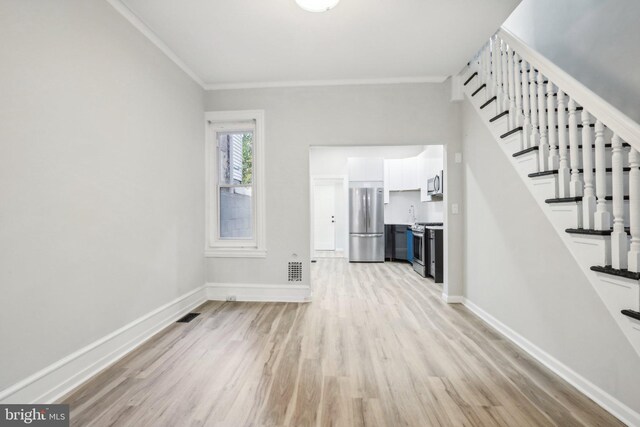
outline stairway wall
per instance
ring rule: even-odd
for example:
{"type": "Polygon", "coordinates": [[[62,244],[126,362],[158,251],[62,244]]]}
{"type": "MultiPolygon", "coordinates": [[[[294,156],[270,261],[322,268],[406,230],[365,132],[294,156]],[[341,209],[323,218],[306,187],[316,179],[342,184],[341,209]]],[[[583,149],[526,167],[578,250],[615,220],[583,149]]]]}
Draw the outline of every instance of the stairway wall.
{"type": "Polygon", "coordinates": [[[463,134],[465,230],[464,278],[465,298],[574,371],[636,411],[640,410],[640,360],[540,208],[467,99],[462,108],[463,134]]]}
{"type": "Polygon", "coordinates": [[[636,121],[640,122],[640,76],[636,71],[640,65],[640,28],[637,23],[640,12],[640,2],[635,0],[524,0],[502,26],[508,30],[625,114],[636,121]]]}

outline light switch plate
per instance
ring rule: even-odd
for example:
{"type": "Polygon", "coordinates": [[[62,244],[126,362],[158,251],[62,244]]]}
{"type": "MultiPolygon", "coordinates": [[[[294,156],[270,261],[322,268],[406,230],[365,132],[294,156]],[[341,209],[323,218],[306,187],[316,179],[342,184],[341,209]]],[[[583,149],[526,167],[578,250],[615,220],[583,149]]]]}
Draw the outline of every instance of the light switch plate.
{"type": "Polygon", "coordinates": [[[459,214],[459,205],[457,203],[453,203],[451,206],[451,211],[453,215],[455,215],[459,214]]]}
{"type": "Polygon", "coordinates": [[[456,153],[455,154],[455,163],[462,163],[462,153],[458,152],[456,153]]]}

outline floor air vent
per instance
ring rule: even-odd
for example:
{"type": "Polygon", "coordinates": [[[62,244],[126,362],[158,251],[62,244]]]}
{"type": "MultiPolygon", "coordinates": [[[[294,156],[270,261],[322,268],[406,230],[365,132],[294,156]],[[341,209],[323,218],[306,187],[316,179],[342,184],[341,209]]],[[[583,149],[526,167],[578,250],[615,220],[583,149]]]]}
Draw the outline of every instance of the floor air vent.
{"type": "Polygon", "coordinates": [[[178,320],[176,321],[179,323],[188,323],[194,319],[196,317],[200,315],[200,313],[189,313],[178,320]]]}
{"type": "Polygon", "coordinates": [[[297,282],[302,281],[302,262],[289,262],[288,265],[288,281],[291,282],[297,282]]]}

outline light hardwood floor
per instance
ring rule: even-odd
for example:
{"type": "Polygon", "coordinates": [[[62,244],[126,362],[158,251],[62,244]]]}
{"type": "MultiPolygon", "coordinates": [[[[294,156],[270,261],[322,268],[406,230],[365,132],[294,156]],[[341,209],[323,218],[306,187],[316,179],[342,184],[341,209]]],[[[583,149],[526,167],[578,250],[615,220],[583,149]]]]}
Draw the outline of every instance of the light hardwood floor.
{"type": "Polygon", "coordinates": [[[195,311],[203,313],[189,324],[173,324],[63,400],[71,405],[71,421],[74,426],[308,426],[432,426],[612,426],[621,425],[616,419],[512,344],[460,305],[442,303],[440,286],[419,277],[407,264],[350,264],[342,259],[320,259],[313,266],[314,301],[308,304],[208,302],[195,311]]]}

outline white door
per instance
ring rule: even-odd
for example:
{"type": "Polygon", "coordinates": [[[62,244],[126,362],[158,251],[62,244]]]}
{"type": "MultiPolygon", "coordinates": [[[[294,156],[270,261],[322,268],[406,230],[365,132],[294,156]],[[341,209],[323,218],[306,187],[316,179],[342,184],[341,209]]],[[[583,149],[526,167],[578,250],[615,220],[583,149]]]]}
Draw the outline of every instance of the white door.
{"type": "Polygon", "coordinates": [[[314,188],[314,242],[315,250],[335,250],[335,185],[316,185],[314,188]]]}

